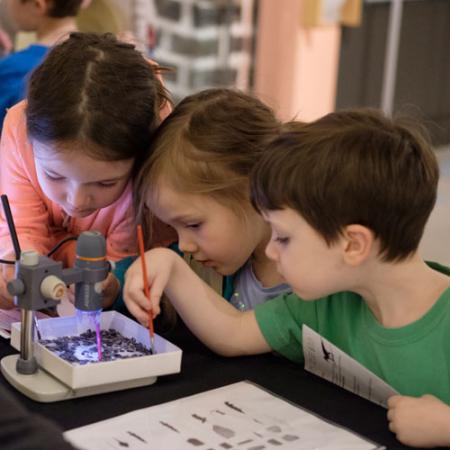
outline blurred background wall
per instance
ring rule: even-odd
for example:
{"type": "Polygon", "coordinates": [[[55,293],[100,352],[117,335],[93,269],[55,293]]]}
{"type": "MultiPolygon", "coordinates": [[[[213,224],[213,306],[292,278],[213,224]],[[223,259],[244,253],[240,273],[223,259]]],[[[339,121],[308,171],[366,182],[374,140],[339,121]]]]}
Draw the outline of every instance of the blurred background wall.
{"type": "MultiPolygon", "coordinates": [[[[450,0],[404,0],[399,42],[396,76],[394,89],[393,110],[405,110],[413,114],[421,116],[426,122],[436,145],[448,144],[450,140],[450,0]]],[[[335,105],[336,109],[357,105],[379,106],[382,102],[381,95],[389,13],[389,2],[377,0],[365,0],[361,26],[356,28],[343,27],[342,31],[335,105]]]]}
{"type": "MultiPolygon", "coordinates": [[[[441,173],[438,201],[426,230],[422,246],[426,257],[450,264],[448,246],[450,223],[450,0],[93,0],[89,8],[80,13],[79,26],[83,31],[114,32],[131,31],[141,50],[161,64],[172,69],[165,77],[166,84],[176,101],[191,93],[211,86],[234,86],[253,93],[273,107],[281,119],[312,120],[337,108],[360,106],[381,107],[386,89],[386,67],[391,65],[391,111],[404,111],[419,117],[426,123],[438,151],[441,173]],[[392,29],[394,5],[401,6],[400,19],[397,24],[398,45],[391,46],[392,29]],[[388,48],[393,48],[394,64],[385,64],[388,48]]],[[[17,49],[34,39],[32,35],[16,34],[9,24],[4,11],[4,0],[0,0],[0,26],[14,36],[17,49]]]]}
{"type": "MultiPolygon", "coordinates": [[[[393,89],[392,110],[404,110],[422,117],[427,123],[436,144],[448,144],[450,138],[450,0],[94,0],[79,16],[79,27],[84,31],[115,32],[130,30],[143,51],[163,65],[172,69],[166,76],[166,82],[176,101],[193,92],[212,86],[234,86],[254,93],[276,109],[282,119],[312,120],[337,108],[356,106],[381,106],[389,19],[394,2],[402,2],[402,13],[393,89]]],[[[2,7],[5,0],[0,0],[0,26],[13,34],[2,7]]],[[[16,36],[16,47],[26,46],[33,37],[21,33],[16,36]]]]}
{"type": "MultiPolygon", "coordinates": [[[[177,100],[191,93],[210,86],[233,86],[253,92],[276,109],[282,119],[312,120],[337,108],[356,106],[380,106],[382,102],[383,79],[388,42],[388,25],[393,3],[400,0],[115,0],[94,1],[93,6],[83,13],[95,16],[95,5],[105,11],[108,4],[119,12],[122,21],[111,18],[107,22],[119,28],[130,28],[144,48],[161,64],[174,69],[166,76],[167,86],[177,100]],[[354,8],[351,20],[343,16],[342,9],[349,5],[354,8]]],[[[450,143],[450,0],[403,0],[393,92],[392,107],[393,111],[404,110],[425,120],[436,144],[450,143]]],[[[97,15],[103,21],[106,17],[103,11],[97,15]]]]}

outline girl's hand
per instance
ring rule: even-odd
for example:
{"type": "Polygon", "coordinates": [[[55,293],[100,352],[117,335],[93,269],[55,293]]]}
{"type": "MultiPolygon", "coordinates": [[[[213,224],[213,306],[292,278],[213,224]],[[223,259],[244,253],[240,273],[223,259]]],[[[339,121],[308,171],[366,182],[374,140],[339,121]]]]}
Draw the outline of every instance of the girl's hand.
{"type": "MultiPolygon", "coordinates": [[[[0,290],[0,308],[5,309],[10,309],[14,307],[14,302],[13,297],[9,293],[7,289],[7,282],[13,279],[15,274],[15,265],[9,264],[1,264],[0,290]]],[[[2,259],[9,260],[15,260],[15,252],[11,252],[2,256],[2,259]]]]}
{"type": "Polygon", "coordinates": [[[178,256],[171,250],[163,248],[156,248],[145,253],[149,287],[150,287],[150,301],[145,295],[141,259],[139,258],[130,266],[125,275],[125,284],[123,292],[125,304],[132,315],[144,326],[148,326],[148,316],[151,309],[155,318],[160,312],[160,303],[162,295],[171,275],[174,265],[175,260],[178,256]]]}
{"type": "MultiPolygon", "coordinates": [[[[111,307],[116,299],[120,291],[120,284],[118,280],[113,273],[109,273],[107,277],[103,282],[102,287],[102,307],[103,309],[111,307]]],[[[67,297],[71,304],[75,304],[75,285],[71,284],[67,290],[67,297]]]]}
{"type": "Polygon", "coordinates": [[[102,286],[103,291],[102,292],[103,299],[102,302],[102,307],[103,309],[111,307],[117,298],[120,291],[120,284],[118,280],[113,273],[109,273],[102,286]]]}
{"type": "Polygon", "coordinates": [[[388,417],[390,430],[395,433],[398,440],[404,444],[417,447],[425,447],[450,446],[450,407],[432,395],[425,395],[419,398],[396,395],[389,398],[387,418],[388,417]]]}
{"type": "Polygon", "coordinates": [[[14,302],[13,298],[9,293],[7,289],[7,281],[4,279],[0,279],[0,309],[10,309],[14,307],[14,302]]]}
{"type": "Polygon", "coordinates": [[[66,292],[67,300],[74,305],[75,303],[75,286],[76,285],[72,284],[68,286],[67,287],[66,292]]]}

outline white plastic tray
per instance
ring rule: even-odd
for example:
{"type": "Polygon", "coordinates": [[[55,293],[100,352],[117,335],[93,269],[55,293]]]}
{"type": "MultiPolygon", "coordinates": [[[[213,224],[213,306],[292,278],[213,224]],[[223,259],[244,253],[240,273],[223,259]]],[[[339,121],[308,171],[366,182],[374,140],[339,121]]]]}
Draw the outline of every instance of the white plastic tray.
{"type": "MultiPolygon", "coordinates": [[[[44,369],[72,389],[86,388],[106,384],[130,381],[180,372],[182,352],[179,348],[155,333],[155,344],[156,354],[113,361],[98,362],[82,365],[69,363],[37,342],[34,343],[34,351],[38,364],[44,369]]],[[[115,311],[109,311],[101,313],[101,329],[113,329],[119,332],[125,337],[134,338],[139,342],[149,348],[150,344],[149,331],[138,323],[115,311]]],[[[39,329],[43,339],[54,339],[62,336],[79,335],[80,329],[75,316],[39,319],[39,329]]],[[[20,323],[14,323],[12,327],[11,344],[16,349],[20,350],[20,323]]]]}

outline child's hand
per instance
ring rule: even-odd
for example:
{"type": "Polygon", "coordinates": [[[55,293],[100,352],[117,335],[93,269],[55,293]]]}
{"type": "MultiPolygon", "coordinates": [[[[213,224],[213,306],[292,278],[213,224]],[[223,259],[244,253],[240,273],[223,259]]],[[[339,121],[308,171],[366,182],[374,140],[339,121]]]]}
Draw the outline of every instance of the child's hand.
{"type": "Polygon", "coordinates": [[[9,293],[7,290],[7,281],[4,279],[0,279],[0,309],[10,309],[14,307],[14,302],[13,298],[9,293]]]}
{"type": "Polygon", "coordinates": [[[160,314],[160,300],[164,292],[189,329],[204,343],[214,351],[225,356],[234,356],[267,352],[271,350],[259,327],[253,311],[240,312],[199,277],[180,256],[171,250],[164,248],[157,248],[145,253],[145,257],[149,280],[151,305],[144,293],[144,285],[142,275],[141,260],[137,259],[125,274],[124,300],[129,310],[142,325],[147,326],[150,311],[155,315],[160,314]]]}
{"type": "Polygon", "coordinates": [[[388,403],[388,416],[390,430],[395,433],[398,440],[407,445],[418,447],[450,446],[450,407],[432,395],[425,395],[419,398],[395,395],[389,398],[388,403]]]}
{"type": "Polygon", "coordinates": [[[120,290],[120,284],[118,280],[113,273],[109,273],[102,286],[103,290],[102,294],[103,298],[102,303],[102,308],[108,308],[112,306],[118,295],[120,290]]]}
{"type": "Polygon", "coordinates": [[[125,275],[125,284],[123,292],[125,304],[132,315],[144,326],[148,326],[148,319],[151,306],[154,317],[160,313],[160,301],[164,290],[167,284],[173,268],[175,259],[178,256],[170,250],[162,248],[158,248],[146,252],[145,256],[150,289],[150,294],[151,304],[144,293],[144,289],[141,258],[139,258],[130,266],[125,275]]]}
{"type": "MultiPolygon", "coordinates": [[[[103,282],[102,287],[102,307],[103,309],[111,307],[116,299],[119,293],[120,289],[120,284],[118,280],[113,273],[109,273],[107,277],[103,282]]],[[[69,286],[66,292],[67,297],[69,301],[73,304],[75,304],[75,285],[73,284],[69,286]]]]}
{"type": "MultiPolygon", "coordinates": [[[[5,309],[10,309],[14,306],[14,302],[13,297],[9,293],[7,289],[7,283],[14,278],[15,270],[15,265],[9,264],[1,264],[0,291],[0,308],[5,309]]],[[[9,260],[14,260],[15,256],[14,251],[10,253],[2,256],[2,259],[9,260]]]]}
{"type": "Polygon", "coordinates": [[[75,304],[75,286],[76,285],[72,284],[68,286],[67,287],[66,292],[66,296],[68,301],[73,304],[75,304]]]}

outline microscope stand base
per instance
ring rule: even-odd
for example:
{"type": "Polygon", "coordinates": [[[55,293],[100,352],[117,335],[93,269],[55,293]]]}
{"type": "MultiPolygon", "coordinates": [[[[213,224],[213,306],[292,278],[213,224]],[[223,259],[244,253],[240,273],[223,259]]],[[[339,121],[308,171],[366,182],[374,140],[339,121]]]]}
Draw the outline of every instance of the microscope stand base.
{"type": "Polygon", "coordinates": [[[74,390],[61,382],[48,372],[41,368],[34,374],[30,375],[24,375],[17,372],[16,366],[19,355],[12,355],[4,357],[1,361],[1,372],[10,384],[23,394],[36,401],[46,403],[72,399],[74,398],[110,392],[120,390],[144,386],[152,384],[156,381],[157,377],[148,377],[120,382],[87,387],[74,390]]]}

